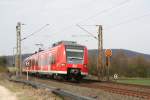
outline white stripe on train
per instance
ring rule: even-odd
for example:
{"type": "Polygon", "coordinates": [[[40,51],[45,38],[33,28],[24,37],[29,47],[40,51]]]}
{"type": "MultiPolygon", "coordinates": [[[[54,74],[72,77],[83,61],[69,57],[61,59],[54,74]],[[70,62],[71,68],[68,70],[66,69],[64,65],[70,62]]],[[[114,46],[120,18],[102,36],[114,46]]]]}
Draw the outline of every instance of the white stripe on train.
{"type": "MultiPolygon", "coordinates": [[[[36,73],[37,72],[42,73],[53,74],[51,73],[63,74],[67,74],[67,71],[48,71],[36,70],[29,70],[29,72],[36,73]]],[[[82,72],[81,71],[81,75],[88,75],[88,73],[82,72]]],[[[23,70],[23,72],[26,72],[26,70],[23,70]]]]}

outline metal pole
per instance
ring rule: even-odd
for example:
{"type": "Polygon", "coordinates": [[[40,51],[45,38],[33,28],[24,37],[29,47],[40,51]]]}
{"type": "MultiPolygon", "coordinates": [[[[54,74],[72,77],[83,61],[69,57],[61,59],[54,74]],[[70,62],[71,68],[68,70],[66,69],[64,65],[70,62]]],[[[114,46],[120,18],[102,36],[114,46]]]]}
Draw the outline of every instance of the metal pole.
{"type": "Polygon", "coordinates": [[[98,62],[97,66],[98,72],[98,80],[102,80],[103,78],[103,58],[102,60],[103,56],[103,40],[102,29],[102,25],[96,25],[98,28],[98,62]]]}
{"type": "Polygon", "coordinates": [[[107,81],[109,81],[109,74],[110,62],[110,57],[106,57],[106,61],[107,73],[107,81]]]}
{"type": "Polygon", "coordinates": [[[17,40],[16,53],[16,76],[19,76],[17,75],[21,76],[22,74],[21,61],[21,24],[22,23],[18,22],[16,28],[17,36],[17,40]]]}
{"type": "Polygon", "coordinates": [[[19,33],[19,67],[20,77],[22,74],[22,62],[21,49],[21,23],[19,23],[19,28],[20,26],[18,33],[19,31],[18,35],[19,33]]]}
{"type": "Polygon", "coordinates": [[[13,47],[13,53],[12,62],[14,68],[15,66],[15,47],[13,47]]]}
{"type": "Polygon", "coordinates": [[[27,66],[27,80],[29,80],[28,76],[29,68],[27,66]]]}
{"type": "Polygon", "coordinates": [[[108,57],[108,82],[110,78],[109,79],[110,74],[109,76],[110,70],[110,57],[108,57]]]}
{"type": "Polygon", "coordinates": [[[15,51],[16,47],[13,47],[13,66],[15,69],[15,75],[18,76],[18,74],[16,64],[16,55],[15,51]]]}
{"type": "Polygon", "coordinates": [[[18,77],[18,73],[19,63],[18,62],[19,58],[18,57],[19,53],[18,46],[19,48],[19,43],[18,39],[19,41],[18,36],[18,25],[17,23],[16,30],[16,50],[15,63],[16,76],[18,77]]]}

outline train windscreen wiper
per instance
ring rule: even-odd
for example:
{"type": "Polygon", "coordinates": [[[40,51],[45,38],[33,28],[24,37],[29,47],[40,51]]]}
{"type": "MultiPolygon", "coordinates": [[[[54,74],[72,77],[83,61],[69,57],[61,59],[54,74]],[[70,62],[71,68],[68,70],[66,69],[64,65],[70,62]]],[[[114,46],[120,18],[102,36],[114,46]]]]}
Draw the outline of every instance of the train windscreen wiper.
{"type": "Polygon", "coordinates": [[[79,57],[67,57],[70,59],[74,59],[83,60],[83,58],[79,57]]]}

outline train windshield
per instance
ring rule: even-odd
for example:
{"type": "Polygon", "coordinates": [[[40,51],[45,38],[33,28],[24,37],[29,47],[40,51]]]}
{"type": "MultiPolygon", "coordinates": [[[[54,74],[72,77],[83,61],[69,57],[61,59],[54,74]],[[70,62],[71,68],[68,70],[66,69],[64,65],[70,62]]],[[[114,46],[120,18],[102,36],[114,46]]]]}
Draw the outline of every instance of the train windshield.
{"type": "Polygon", "coordinates": [[[67,60],[68,63],[77,64],[82,64],[83,63],[84,49],[82,48],[83,49],[79,48],[66,48],[66,52],[67,60]]]}

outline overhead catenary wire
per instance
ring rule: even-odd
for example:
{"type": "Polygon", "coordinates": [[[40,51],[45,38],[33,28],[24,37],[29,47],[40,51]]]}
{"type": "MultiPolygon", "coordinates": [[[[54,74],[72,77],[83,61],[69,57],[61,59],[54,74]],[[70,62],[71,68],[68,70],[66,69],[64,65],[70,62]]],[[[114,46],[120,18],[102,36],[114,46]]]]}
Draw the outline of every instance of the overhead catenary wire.
{"type": "Polygon", "coordinates": [[[86,32],[95,39],[99,39],[98,38],[88,31],[79,25],[77,25],[79,24],[75,25],[81,29],[86,32]]]}
{"type": "MultiPolygon", "coordinates": [[[[124,0],[124,1],[117,4],[111,7],[105,9],[101,11],[100,11],[93,15],[88,17],[88,18],[82,20],[78,22],[78,24],[82,22],[86,21],[95,17],[101,14],[108,12],[113,9],[117,8],[129,2],[131,0],[124,0]]],[[[93,25],[92,24],[92,26],[93,26],[93,25]]]]}
{"type": "Polygon", "coordinates": [[[90,37],[92,35],[81,34],[83,35],[72,35],[72,37],[86,37],[84,36],[90,37]]]}
{"type": "MultiPolygon", "coordinates": [[[[98,15],[105,13],[112,9],[119,7],[125,4],[126,3],[127,3],[131,0],[126,0],[122,2],[120,2],[120,3],[109,8],[107,8],[89,17],[83,20],[82,20],[79,22],[77,23],[80,23],[84,21],[88,20],[97,16],[98,15]]],[[[82,25],[76,24],[76,26],[77,26],[81,29],[86,32],[95,39],[97,40],[97,37],[93,35],[93,34],[82,27],[80,26],[97,26],[95,25],[82,25]]],[[[88,37],[89,37],[89,36],[88,35],[88,37]]]]}
{"type": "Polygon", "coordinates": [[[150,11],[149,13],[135,17],[131,18],[116,24],[111,26],[107,28],[105,28],[105,30],[109,30],[113,28],[117,27],[124,24],[131,23],[131,22],[139,20],[145,17],[150,16],[150,11]]]}
{"type": "MultiPolygon", "coordinates": [[[[75,27],[73,26],[78,24],[79,26],[80,23],[93,18],[101,14],[107,13],[108,12],[113,9],[117,8],[129,2],[131,0],[124,0],[124,1],[112,6],[112,7],[107,8],[103,10],[98,11],[97,13],[91,16],[89,16],[89,17],[79,21],[74,24],[68,25],[69,26],[62,28],[64,29],[61,29],[54,33],[57,33],[65,31],[73,27],[75,27]]],[[[88,25],[89,26],[95,26],[93,25],[88,25]]],[[[82,26],[81,24],[80,26],[82,26]]],[[[55,35],[56,37],[56,34],[55,35]]],[[[87,25],[86,25],[86,26],[87,26],[87,25]]]]}
{"type": "MultiPolygon", "coordinates": [[[[94,15],[90,16],[87,18],[78,22],[78,23],[84,22],[84,21],[94,18],[94,17],[98,16],[98,15],[103,14],[109,12],[111,10],[116,8],[119,8],[121,6],[129,2],[129,1],[131,1],[131,0],[124,0],[124,1],[112,6],[113,6],[100,11],[93,15],[94,15]]],[[[90,36],[92,36],[93,38],[95,38],[95,39],[98,38],[95,36],[93,34],[87,31],[87,30],[80,26],[83,26],[83,25],[81,25],[79,26],[79,24],[76,24],[76,26],[80,27],[80,28],[82,28],[82,30],[83,30],[89,34],[90,34],[90,36]]],[[[22,39],[22,40],[27,39],[29,37],[40,31],[43,29],[43,27],[40,29],[32,33],[33,33],[22,39]]],[[[74,25],[70,25],[60,30],[62,32],[61,30],[65,31],[71,28],[71,27],[73,27],[74,25]]],[[[86,25],[86,26],[94,26],[94,25],[86,25]]],[[[57,35],[55,34],[55,36],[57,35]]],[[[59,32],[59,31],[57,33],[59,32]]],[[[45,28],[45,27],[44,27],[45,28]]]]}
{"type": "Polygon", "coordinates": [[[50,24],[47,24],[45,25],[39,29],[27,36],[21,39],[21,41],[22,41],[28,38],[41,31],[50,24]]]}
{"type": "MultiPolygon", "coordinates": [[[[107,28],[105,28],[105,30],[109,30],[113,28],[120,26],[120,25],[126,24],[131,22],[136,21],[148,16],[150,16],[150,13],[144,14],[144,15],[141,15],[133,18],[131,18],[124,21],[123,21],[117,24],[113,25],[107,28]]],[[[86,30],[87,30],[81,27],[80,25],[77,26],[80,27],[80,28],[92,36],[90,35],[96,39],[97,37],[92,34],[93,34],[86,30]]],[[[82,26],[88,26],[88,25],[82,25],[82,26]]],[[[89,25],[89,26],[94,26],[94,25],[89,25]]],[[[96,26],[96,25],[95,25],[96,26]]],[[[89,37],[89,36],[88,37],[89,37]]]]}

